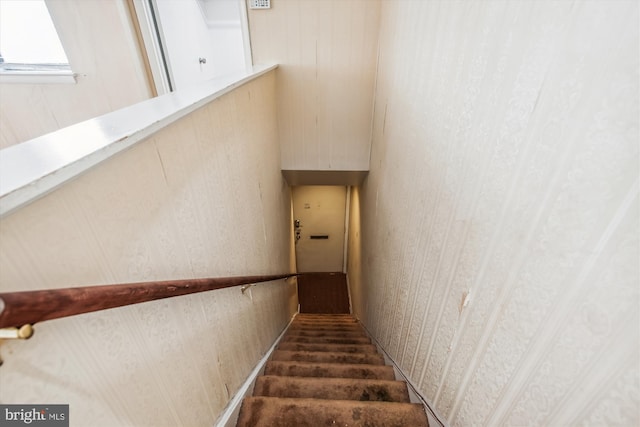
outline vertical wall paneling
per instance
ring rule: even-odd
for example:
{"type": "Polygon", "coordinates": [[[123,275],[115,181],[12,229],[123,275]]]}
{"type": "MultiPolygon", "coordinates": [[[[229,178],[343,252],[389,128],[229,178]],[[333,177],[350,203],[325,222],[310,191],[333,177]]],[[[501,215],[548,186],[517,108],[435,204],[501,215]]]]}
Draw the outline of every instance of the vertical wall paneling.
{"type": "MultiPolygon", "coordinates": [[[[0,290],[7,291],[168,279],[279,273],[291,270],[291,194],[279,171],[274,72],[270,72],[202,107],[40,199],[2,219],[0,226],[0,290]]],[[[23,342],[3,342],[0,351],[4,363],[0,372],[0,400],[4,403],[70,403],[71,425],[99,425],[175,426],[211,425],[297,309],[295,283],[278,281],[258,285],[243,294],[234,288],[140,304],[36,324],[34,338],[23,342]]]]}
{"type": "Polygon", "coordinates": [[[56,0],[46,2],[73,71],[76,75],[76,84],[0,83],[0,148],[4,148],[88,119],[131,105],[151,97],[151,83],[147,77],[138,40],[131,21],[130,11],[125,0],[109,1],[90,1],[56,0]]]}
{"type": "Polygon", "coordinates": [[[379,9],[381,4],[376,0],[337,0],[315,1],[273,0],[271,9],[249,11],[249,21],[254,64],[273,62],[278,63],[278,116],[282,169],[301,170],[367,170],[369,165],[372,109],[378,37],[379,9]]]}
{"type": "Polygon", "coordinates": [[[359,230],[349,238],[349,279],[354,310],[424,395],[452,425],[632,425],[640,423],[639,344],[638,137],[638,2],[499,2],[393,1],[382,3],[370,174],[352,196],[351,229],[359,230]]]}

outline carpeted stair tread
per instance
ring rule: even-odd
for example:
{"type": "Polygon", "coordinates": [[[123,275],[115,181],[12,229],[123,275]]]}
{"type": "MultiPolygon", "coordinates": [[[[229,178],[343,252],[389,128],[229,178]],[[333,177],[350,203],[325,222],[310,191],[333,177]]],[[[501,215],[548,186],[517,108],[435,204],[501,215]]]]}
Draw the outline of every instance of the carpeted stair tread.
{"type": "Polygon", "coordinates": [[[308,325],[327,326],[342,326],[359,325],[355,321],[335,320],[306,319],[301,320],[294,320],[291,324],[310,326],[308,325]]]}
{"type": "Polygon", "coordinates": [[[278,349],[273,352],[270,360],[285,361],[300,361],[309,362],[332,363],[364,364],[377,365],[385,365],[383,356],[379,354],[365,353],[330,352],[324,351],[320,352],[308,351],[291,351],[278,349]]]}
{"type": "Polygon", "coordinates": [[[365,401],[410,402],[406,383],[399,381],[363,379],[326,378],[288,377],[276,376],[262,376],[257,379],[254,389],[253,396],[308,398],[365,401]]]}
{"type": "Polygon", "coordinates": [[[370,344],[371,340],[366,337],[321,337],[309,337],[303,336],[289,335],[282,338],[281,342],[296,342],[300,343],[329,344],[370,344]]]}
{"type": "Polygon", "coordinates": [[[296,319],[305,318],[317,318],[338,319],[355,319],[352,314],[340,313],[333,314],[313,313],[300,313],[296,315],[296,319]]]}
{"type": "Polygon", "coordinates": [[[316,334],[330,336],[336,336],[340,335],[347,336],[362,336],[369,337],[363,330],[359,329],[352,328],[346,329],[337,329],[315,328],[298,328],[290,327],[287,332],[287,335],[310,336],[314,336],[311,334],[316,334]]]}
{"type": "Polygon", "coordinates": [[[326,338],[335,337],[352,337],[356,338],[361,337],[366,337],[368,338],[364,332],[355,330],[353,331],[341,331],[325,330],[307,329],[309,330],[301,329],[295,329],[287,332],[285,337],[295,336],[302,337],[322,337],[326,338]]]}
{"type": "Polygon", "coordinates": [[[352,319],[353,319],[353,315],[348,313],[297,313],[299,314],[295,317],[348,317],[352,319]]]}
{"type": "Polygon", "coordinates": [[[311,427],[326,426],[373,427],[413,427],[428,426],[426,415],[421,405],[408,403],[372,402],[364,402],[340,400],[301,399],[264,397],[249,397],[244,400],[237,425],[241,427],[311,427]]]}
{"type": "Polygon", "coordinates": [[[304,322],[302,323],[292,323],[289,329],[292,330],[325,330],[348,331],[359,331],[364,333],[364,331],[361,326],[361,325],[353,323],[352,324],[334,323],[308,323],[304,322]]]}
{"type": "Polygon", "coordinates": [[[298,325],[294,325],[292,324],[289,329],[289,332],[293,332],[304,331],[304,332],[313,331],[323,332],[338,333],[359,332],[364,334],[364,331],[360,325],[348,326],[320,326],[298,325]]]}
{"type": "Polygon", "coordinates": [[[264,375],[276,375],[287,376],[310,377],[349,378],[395,380],[395,375],[392,366],[382,365],[354,364],[339,364],[333,363],[311,362],[273,361],[268,361],[265,368],[264,375]]]}
{"type": "Polygon", "coordinates": [[[292,324],[304,324],[327,325],[359,325],[359,323],[353,319],[319,319],[305,318],[301,319],[297,318],[292,321],[292,324]]]}
{"type": "Polygon", "coordinates": [[[304,319],[308,318],[317,319],[317,318],[324,319],[355,319],[351,314],[331,314],[309,313],[300,313],[296,315],[296,319],[304,319]]]}
{"type": "Polygon", "coordinates": [[[344,325],[358,325],[358,323],[352,319],[350,320],[346,320],[314,319],[308,318],[306,319],[297,319],[293,320],[292,324],[296,324],[319,325],[329,325],[327,326],[335,325],[339,326],[344,325]]]}
{"type": "Polygon", "coordinates": [[[283,342],[276,347],[280,350],[299,351],[317,351],[358,353],[377,353],[376,345],[370,344],[321,344],[307,343],[283,342]]]}

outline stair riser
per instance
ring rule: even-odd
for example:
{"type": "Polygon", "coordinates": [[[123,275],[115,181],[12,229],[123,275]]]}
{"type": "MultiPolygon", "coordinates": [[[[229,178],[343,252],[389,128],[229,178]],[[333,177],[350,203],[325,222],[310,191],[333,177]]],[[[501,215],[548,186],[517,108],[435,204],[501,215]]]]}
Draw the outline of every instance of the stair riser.
{"type": "Polygon", "coordinates": [[[348,426],[387,427],[428,426],[426,415],[421,405],[405,403],[343,401],[327,400],[278,398],[266,397],[250,397],[243,402],[237,426],[242,427],[266,427],[281,426],[314,427],[325,425],[348,426]]]}
{"type": "Polygon", "coordinates": [[[282,342],[277,347],[278,350],[300,351],[327,352],[363,353],[368,353],[377,354],[377,350],[375,346],[371,344],[365,345],[331,344],[314,344],[306,343],[282,342]]]}
{"type": "Polygon", "coordinates": [[[326,327],[314,327],[306,325],[296,325],[292,324],[289,328],[289,332],[313,332],[331,334],[354,333],[358,333],[363,335],[367,335],[366,334],[360,325],[351,326],[347,327],[340,326],[326,327]]]}
{"type": "Polygon", "coordinates": [[[384,359],[381,355],[377,354],[347,353],[328,352],[288,351],[284,350],[275,350],[270,360],[281,361],[294,361],[349,364],[361,364],[384,365],[384,359]]]}
{"type": "Polygon", "coordinates": [[[314,318],[331,319],[354,319],[354,317],[350,314],[327,314],[307,313],[300,313],[296,315],[295,319],[308,318],[314,318]]]}
{"type": "Polygon", "coordinates": [[[353,315],[346,313],[336,313],[332,314],[318,313],[298,313],[295,318],[314,317],[331,318],[329,319],[337,318],[344,318],[355,319],[353,315]]]}
{"type": "Polygon", "coordinates": [[[290,330],[285,336],[312,337],[340,338],[367,338],[363,332],[357,331],[340,331],[306,330],[290,330]]]}
{"type": "Polygon", "coordinates": [[[257,379],[254,389],[254,396],[327,399],[365,401],[380,401],[410,403],[406,383],[399,381],[369,380],[361,380],[333,378],[310,378],[267,376],[262,376],[257,379]]]}
{"type": "Polygon", "coordinates": [[[318,344],[370,344],[371,342],[369,338],[351,338],[317,337],[284,336],[281,342],[305,343],[318,344]]]}
{"type": "Polygon", "coordinates": [[[347,364],[332,364],[297,362],[287,362],[271,361],[266,364],[264,375],[296,376],[301,377],[347,378],[368,379],[395,380],[393,369],[391,366],[347,364]]]}
{"type": "Polygon", "coordinates": [[[294,324],[318,325],[335,325],[339,326],[344,325],[358,325],[357,321],[347,321],[333,320],[311,319],[302,319],[300,320],[295,320],[291,323],[294,324]]]}

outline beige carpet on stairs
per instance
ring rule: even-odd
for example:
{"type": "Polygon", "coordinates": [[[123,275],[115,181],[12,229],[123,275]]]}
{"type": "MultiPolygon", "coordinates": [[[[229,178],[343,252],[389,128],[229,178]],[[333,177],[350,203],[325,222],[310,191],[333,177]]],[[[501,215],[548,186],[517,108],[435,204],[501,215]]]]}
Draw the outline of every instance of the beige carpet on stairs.
{"type": "Polygon", "coordinates": [[[393,368],[384,364],[384,358],[378,352],[363,329],[351,315],[298,314],[266,365],[264,374],[257,379],[252,396],[244,399],[237,424],[238,427],[317,427],[322,426],[365,427],[429,427],[423,405],[410,403],[406,382],[395,380],[393,368]]]}

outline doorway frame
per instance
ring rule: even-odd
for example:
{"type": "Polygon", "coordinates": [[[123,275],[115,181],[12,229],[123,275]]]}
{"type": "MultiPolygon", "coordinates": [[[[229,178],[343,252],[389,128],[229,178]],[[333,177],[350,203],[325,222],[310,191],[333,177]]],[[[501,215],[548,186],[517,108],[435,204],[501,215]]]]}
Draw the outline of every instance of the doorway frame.
{"type": "MultiPolygon", "coordinates": [[[[166,49],[166,43],[163,37],[162,25],[158,18],[158,9],[156,0],[128,0],[133,6],[136,15],[131,18],[136,19],[142,38],[142,51],[147,57],[153,83],[158,96],[174,91],[173,77],[166,49]]],[[[237,0],[240,10],[240,21],[245,61],[247,72],[253,68],[253,62],[248,17],[247,5],[245,0],[237,0]]]]}

